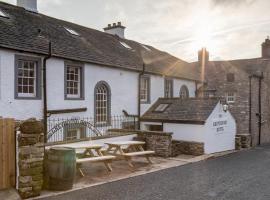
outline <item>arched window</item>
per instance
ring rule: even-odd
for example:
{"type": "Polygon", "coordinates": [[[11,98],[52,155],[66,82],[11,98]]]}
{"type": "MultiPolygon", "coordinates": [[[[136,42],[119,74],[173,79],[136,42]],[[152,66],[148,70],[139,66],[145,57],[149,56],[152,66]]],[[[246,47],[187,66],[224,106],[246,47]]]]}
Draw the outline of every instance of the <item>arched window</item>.
{"type": "Polygon", "coordinates": [[[97,125],[106,125],[110,123],[110,117],[111,97],[111,91],[109,86],[105,81],[101,81],[97,83],[95,87],[95,123],[97,123],[97,125]]]}
{"type": "Polygon", "coordinates": [[[184,99],[189,98],[189,91],[187,87],[188,86],[183,85],[180,90],[180,94],[179,95],[181,99],[184,99]]]}

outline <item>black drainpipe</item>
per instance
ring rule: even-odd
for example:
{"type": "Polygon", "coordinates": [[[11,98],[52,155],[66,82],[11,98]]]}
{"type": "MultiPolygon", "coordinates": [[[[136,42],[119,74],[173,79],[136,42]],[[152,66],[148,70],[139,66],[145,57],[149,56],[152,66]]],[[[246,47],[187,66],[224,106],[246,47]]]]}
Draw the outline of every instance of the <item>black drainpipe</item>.
{"type": "Polygon", "coordinates": [[[140,130],[140,124],[141,108],[141,103],[140,98],[141,92],[140,94],[141,82],[141,76],[144,74],[145,70],[145,65],[143,62],[143,68],[141,72],[139,73],[138,80],[138,95],[137,99],[138,103],[138,130],[140,130]]]}
{"type": "Polygon", "coordinates": [[[46,71],[47,65],[47,60],[51,58],[52,56],[52,45],[50,41],[49,44],[49,51],[48,55],[44,57],[43,64],[43,93],[44,97],[43,104],[43,117],[44,133],[44,141],[46,144],[47,140],[47,79],[46,81],[47,75],[46,71]]]}
{"type": "Polygon", "coordinates": [[[260,77],[259,75],[259,92],[258,101],[259,99],[258,107],[259,111],[258,115],[259,121],[258,123],[259,133],[258,145],[261,145],[261,135],[262,119],[262,115],[261,100],[261,90],[263,75],[263,74],[262,72],[260,77]]]}
{"type": "Polygon", "coordinates": [[[251,137],[251,145],[253,145],[253,138],[251,134],[252,134],[251,131],[252,133],[251,128],[251,120],[252,114],[251,110],[252,106],[252,85],[251,87],[252,80],[252,76],[249,76],[249,133],[251,137]]]}

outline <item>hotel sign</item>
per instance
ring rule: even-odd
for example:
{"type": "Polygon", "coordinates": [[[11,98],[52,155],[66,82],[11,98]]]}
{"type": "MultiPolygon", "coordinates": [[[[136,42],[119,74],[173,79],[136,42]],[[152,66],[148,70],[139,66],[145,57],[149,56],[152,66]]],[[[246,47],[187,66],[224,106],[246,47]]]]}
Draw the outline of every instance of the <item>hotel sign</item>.
{"type": "Polygon", "coordinates": [[[213,120],[212,127],[214,130],[215,128],[215,132],[219,134],[221,134],[225,131],[225,127],[226,127],[228,123],[227,119],[223,118],[224,119],[219,119],[213,120]]]}

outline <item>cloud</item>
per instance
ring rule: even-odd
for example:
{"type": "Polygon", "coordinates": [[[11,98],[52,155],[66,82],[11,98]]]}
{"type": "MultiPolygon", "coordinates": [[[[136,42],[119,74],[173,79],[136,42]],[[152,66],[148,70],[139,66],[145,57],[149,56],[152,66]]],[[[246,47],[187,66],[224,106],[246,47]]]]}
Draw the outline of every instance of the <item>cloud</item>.
{"type": "MultiPolygon", "coordinates": [[[[270,34],[270,14],[269,10],[270,4],[270,0],[169,0],[138,0],[134,1],[130,0],[60,0],[38,0],[38,8],[41,13],[96,29],[101,30],[109,23],[121,21],[127,27],[126,34],[127,38],[151,45],[177,56],[182,59],[193,61],[197,59],[197,50],[202,47],[195,44],[198,37],[208,32],[213,47],[210,50],[210,54],[213,59],[216,58],[232,59],[254,57],[260,56],[260,45],[266,36],[270,34]]],[[[17,0],[2,0],[2,1],[15,4],[17,0]]]]}

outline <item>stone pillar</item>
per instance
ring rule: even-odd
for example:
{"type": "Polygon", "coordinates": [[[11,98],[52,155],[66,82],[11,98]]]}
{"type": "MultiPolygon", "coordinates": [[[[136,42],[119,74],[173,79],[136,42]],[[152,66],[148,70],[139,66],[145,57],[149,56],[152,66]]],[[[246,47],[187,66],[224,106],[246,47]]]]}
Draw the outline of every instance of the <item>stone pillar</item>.
{"type": "Polygon", "coordinates": [[[164,157],[170,157],[171,155],[172,136],[172,133],[162,132],[144,131],[140,131],[142,132],[138,132],[138,138],[136,138],[136,140],[145,141],[146,143],[145,147],[147,150],[151,150],[155,151],[155,155],[157,156],[164,157]]]}
{"type": "Polygon", "coordinates": [[[247,148],[250,148],[251,146],[251,135],[249,134],[240,134],[236,136],[239,137],[241,141],[241,148],[245,148],[243,149],[247,148]]]}
{"type": "Polygon", "coordinates": [[[21,123],[19,127],[18,144],[19,161],[18,159],[19,168],[18,175],[19,175],[18,182],[18,191],[22,198],[27,198],[32,197],[39,196],[42,188],[43,182],[43,169],[44,147],[44,140],[43,127],[42,123],[34,119],[30,119],[21,123]]]}

